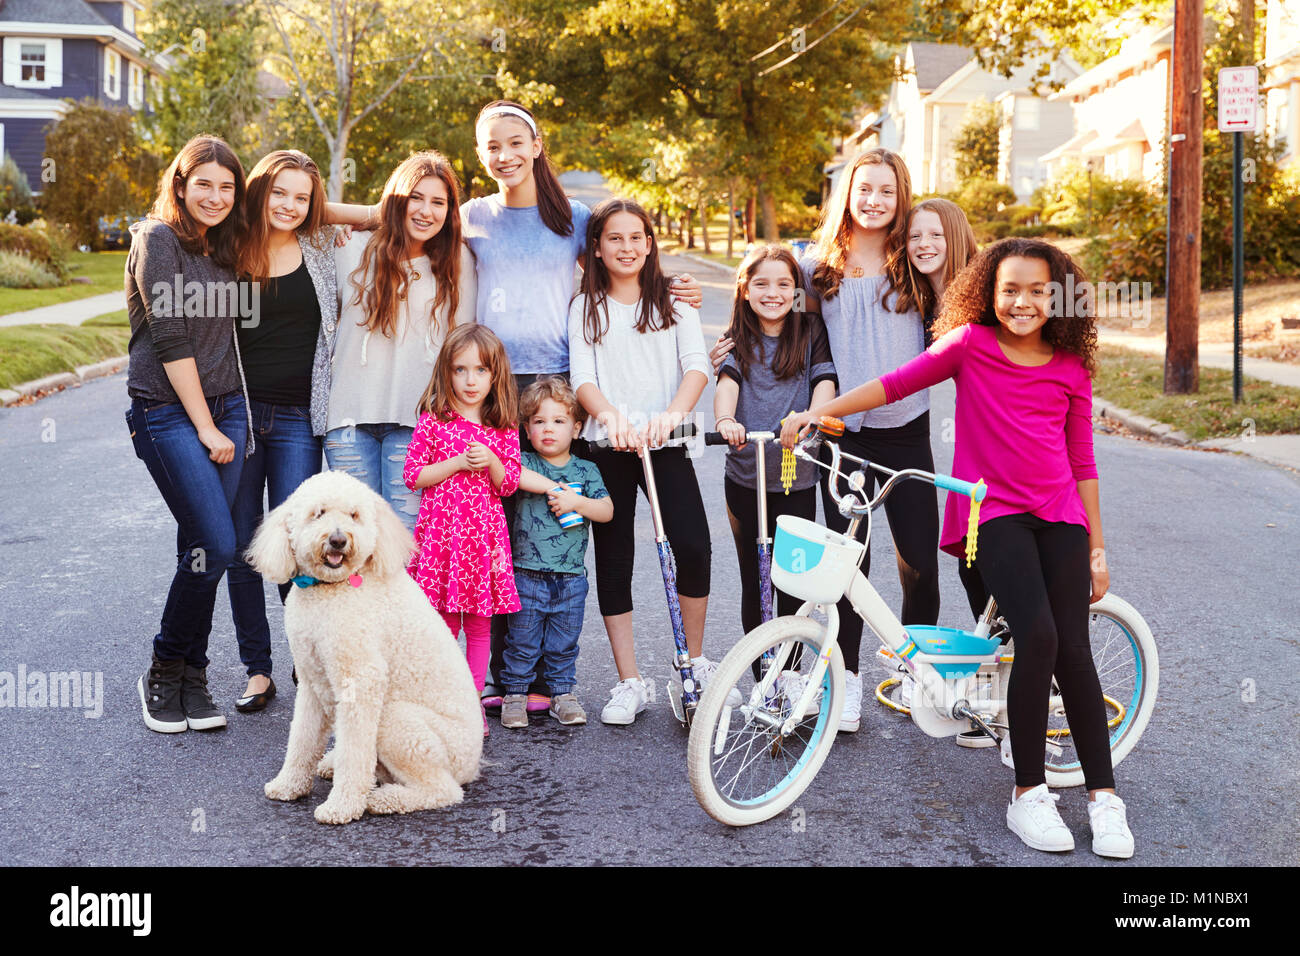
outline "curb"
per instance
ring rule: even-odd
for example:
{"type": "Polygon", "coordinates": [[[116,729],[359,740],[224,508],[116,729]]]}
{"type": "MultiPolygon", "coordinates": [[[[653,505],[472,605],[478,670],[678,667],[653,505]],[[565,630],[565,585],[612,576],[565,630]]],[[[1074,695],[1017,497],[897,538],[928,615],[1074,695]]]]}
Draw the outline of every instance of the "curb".
{"type": "Polygon", "coordinates": [[[128,365],[129,357],[124,355],[88,365],[79,366],[72,372],[63,372],[18,384],[10,389],[0,389],[0,405],[9,406],[27,397],[78,386],[89,380],[117,373],[128,365]]]}
{"type": "Polygon", "coordinates": [[[1093,402],[1093,413],[1101,417],[1113,419],[1131,430],[1168,443],[1183,446],[1189,446],[1195,444],[1186,434],[1165,423],[1123,409],[1103,399],[1094,397],[1093,402]]]}
{"type": "Polygon", "coordinates": [[[726,274],[726,275],[734,277],[735,270],[729,266],[696,256],[688,253],[680,252],[673,252],[668,254],[695,264],[703,266],[726,274]]]}

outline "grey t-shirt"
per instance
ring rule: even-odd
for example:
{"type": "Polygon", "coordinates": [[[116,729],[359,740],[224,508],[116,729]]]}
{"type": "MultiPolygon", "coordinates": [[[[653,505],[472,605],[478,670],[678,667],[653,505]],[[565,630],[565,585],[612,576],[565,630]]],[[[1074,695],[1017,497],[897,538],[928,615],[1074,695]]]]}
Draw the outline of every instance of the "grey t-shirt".
{"type": "MultiPolygon", "coordinates": [[[[880,377],[918,356],[924,349],[923,319],[918,311],[894,312],[880,298],[887,281],[885,276],[852,278],[845,275],[835,296],[821,301],[820,307],[842,393],[880,377]]],[[[898,402],[864,413],[847,416],[843,420],[847,429],[898,427],[910,422],[929,409],[928,390],[922,390],[898,402]]],[[[806,288],[813,292],[812,276],[818,260],[807,254],[799,262],[806,288]]]]}
{"type": "Polygon", "coordinates": [[[242,294],[233,272],[216,264],[207,256],[186,251],[172,228],[160,220],[148,219],[131,226],[132,241],[125,268],[125,288],[131,332],[129,346],[128,395],[150,401],[179,402],[162,363],[193,357],[205,397],[211,398],[239,390],[241,386],[234,342],[236,318],[252,309],[247,290],[242,294]]]}
{"type": "MultiPolygon", "coordinates": [[[[742,378],[733,350],[727,354],[718,374],[732,378],[740,385],[735,417],[748,430],[770,430],[779,433],[779,422],[789,413],[809,409],[812,391],[821,380],[836,381],[836,370],[832,360],[826,329],[821,319],[813,314],[811,332],[802,372],[786,379],[777,379],[771,367],[777,353],[779,338],[764,335],[761,339],[762,355],[756,354],[750,362],[747,377],[742,378]]],[[[756,449],[752,442],[741,449],[728,448],[724,473],[727,478],[747,488],[757,488],[756,449]]],[[[768,444],[765,449],[768,493],[781,492],[780,475],[781,450],[778,445],[768,444]]],[[[799,460],[793,489],[804,489],[817,482],[816,465],[799,460]]]]}

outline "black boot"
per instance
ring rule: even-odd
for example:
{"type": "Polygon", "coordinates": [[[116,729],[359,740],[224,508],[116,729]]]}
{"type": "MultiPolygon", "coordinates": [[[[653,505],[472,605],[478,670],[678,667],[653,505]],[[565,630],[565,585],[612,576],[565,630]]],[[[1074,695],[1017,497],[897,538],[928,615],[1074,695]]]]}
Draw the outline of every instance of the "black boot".
{"type": "Polygon", "coordinates": [[[138,679],[137,686],[141,701],[144,721],[149,729],[162,733],[176,733],[186,731],[189,725],[181,702],[181,690],[185,666],[182,660],[166,661],[159,660],[155,654],[149,669],[138,679]]]}

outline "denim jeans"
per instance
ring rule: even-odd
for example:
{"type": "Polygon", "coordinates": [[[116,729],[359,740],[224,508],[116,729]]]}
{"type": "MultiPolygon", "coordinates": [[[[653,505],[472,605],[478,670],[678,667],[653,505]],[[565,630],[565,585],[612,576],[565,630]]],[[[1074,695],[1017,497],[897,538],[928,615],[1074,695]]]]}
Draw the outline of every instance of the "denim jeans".
{"type": "MultiPolygon", "coordinates": [[[[270,675],[272,671],[270,632],[266,614],[263,580],[245,561],[244,554],[263,516],[264,491],[271,509],[277,507],[305,480],[322,470],[322,441],[312,434],[309,408],[269,404],[251,400],[251,408],[256,445],[254,454],[245,460],[232,511],[236,534],[236,556],[229,568],[227,579],[231,606],[241,658],[249,676],[257,674],[270,675]]],[[[292,585],[283,584],[278,587],[282,603],[292,585]]]]}
{"type": "Polygon", "coordinates": [[[588,587],[586,574],[561,573],[516,569],[515,579],[522,610],[509,615],[501,676],[503,689],[506,694],[527,694],[541,661],[541,676],[554,696],[571,692],[576,684],[576,664],[588,587]]]}
{"type": "Polygon", "coordinates": [[[388,502],[413,533],[422,495],[418,492],[411,492],[405,485],[403,474],[407,447],[413,434],[413,428],[388,423],[384,424],[362,424],[331,429],[325,436],[324,449],[330,470],[343,471],[359,479],[388,502]]]}
{"type": "Polygon", "coordinates": [[[182,660],[194,667],[207,667],[206,653],[218,583],[235,556],[236,536],[231,511],[243,464],[247,430],[245,401],[238,391],[206,400],[217,428],[235,444],[235,456],[229,464],[213,464],[181,402],[163,403],[134,399],[125,416],[137,456],[143,461],[178,525],[176,567],[162,615],[160,630],[154,639],[154,654],[161,660],[182,660]]]}

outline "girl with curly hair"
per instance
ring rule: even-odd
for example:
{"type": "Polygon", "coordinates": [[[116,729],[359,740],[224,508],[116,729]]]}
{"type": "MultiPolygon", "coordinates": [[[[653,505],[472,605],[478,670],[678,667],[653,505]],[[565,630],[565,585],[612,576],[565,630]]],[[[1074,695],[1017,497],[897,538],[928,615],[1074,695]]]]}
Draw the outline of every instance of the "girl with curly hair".
{"type": "MultiPolygon", "coordinates": [[[[885,375],[786,422],[781,439],[789,447],[803,428],[820,415],[847,415],[883,406],[951,377],[958,389],[953,475],[972,481],[984,479],[989,489],[980,511],[976,567],[1014,633],[1016,654],[1007,696],[1016,784],[1007,812],[1008,827],[1030,846],[1044,851],[1072,851],[1074,843],[1045,784],[1044,761],[1048,699],[1054,674],[1085,775],[1095,854],[1126,859],[1135,851],[1122,800],[1115,794],[1104,704],[1089,644],[1088,606],[1103,596],[1109,586],[1092,443],[1091,386],[1097,338],[1091,285],[1069,256],[1043,241],[1003,239],[981,252],[947,291],[935,331],[938,340],[926,353],[885,375]]],[[[960,558],[964,553],[970,499],[949,493],[940,548],[960,558]]]]}

